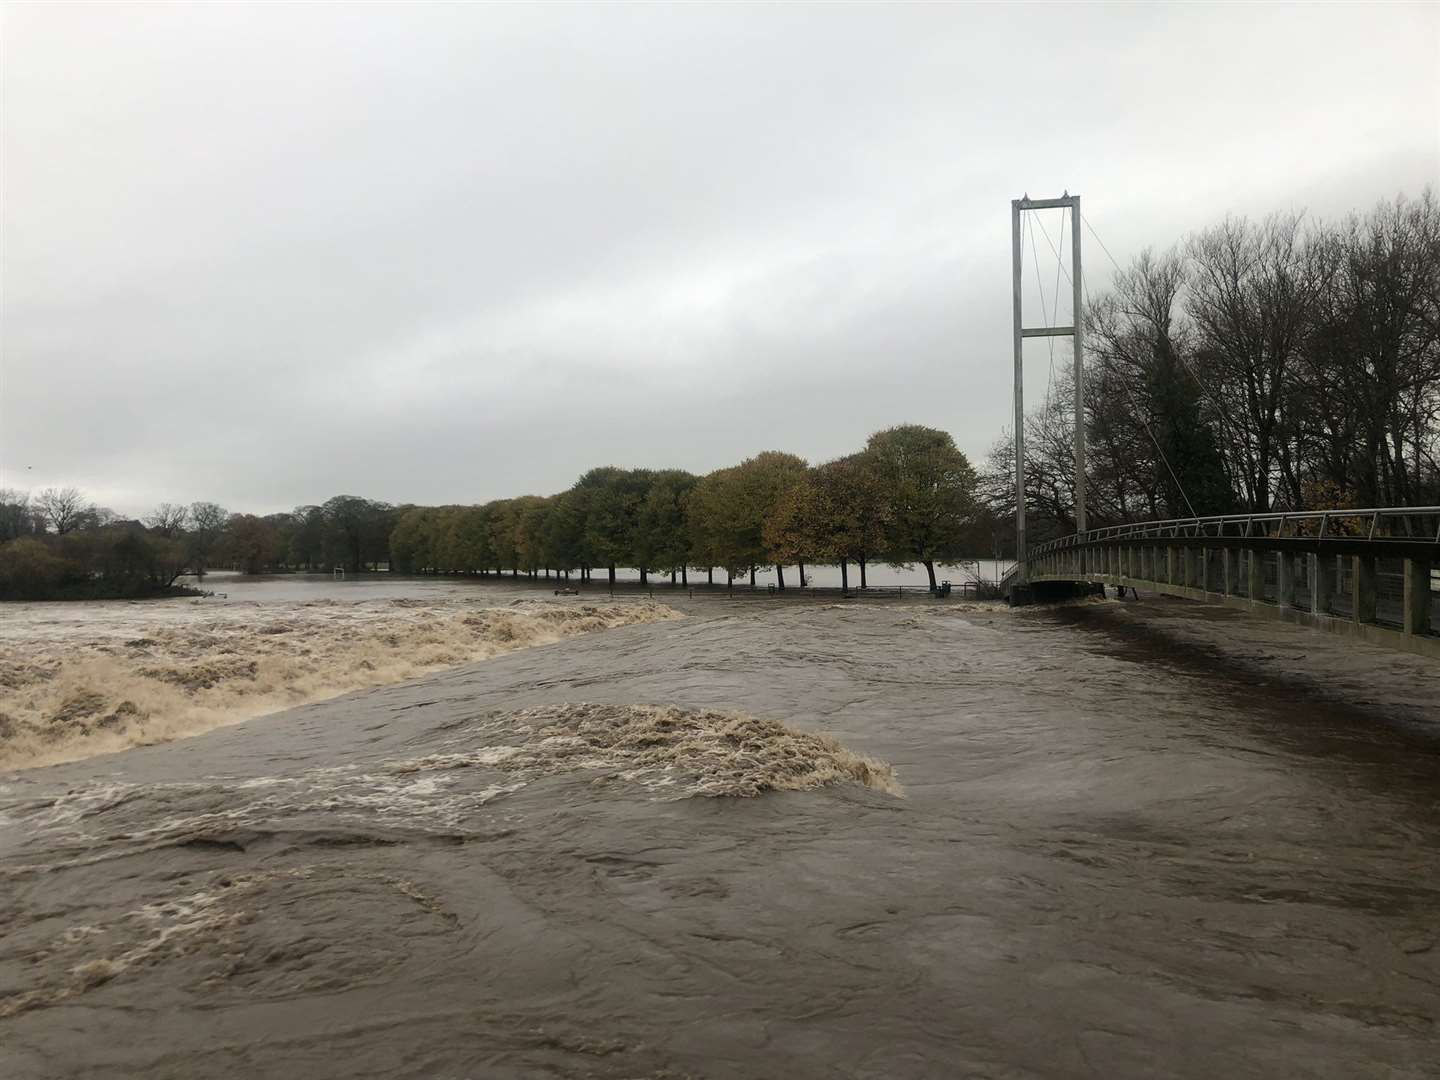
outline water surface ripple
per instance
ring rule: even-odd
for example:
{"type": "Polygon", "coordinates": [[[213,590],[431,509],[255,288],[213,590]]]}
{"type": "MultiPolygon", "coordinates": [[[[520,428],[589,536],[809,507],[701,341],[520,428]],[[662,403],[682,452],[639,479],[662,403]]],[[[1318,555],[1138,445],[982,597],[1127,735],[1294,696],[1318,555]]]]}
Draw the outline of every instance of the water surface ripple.
{"type": "Polygon", "coordinates": [[[686,620],[621,627],[255,720],[178,742],[0,778],[0,1075],[24,1077],[1330,1077],[1434,1075],[1440,995],[1440,673],[1423,663],[1288,627],[1260,629],[1184,605],[1097,606],[1017,613],[933,606],[697,605],[686,620]],[[893,766],[904,794],[849,782],[747,798],[713,797],[610,760],[558,771],[518,768],[513,716],[572,716],[577,703],[741,712],[817,733],[893,766]]]}

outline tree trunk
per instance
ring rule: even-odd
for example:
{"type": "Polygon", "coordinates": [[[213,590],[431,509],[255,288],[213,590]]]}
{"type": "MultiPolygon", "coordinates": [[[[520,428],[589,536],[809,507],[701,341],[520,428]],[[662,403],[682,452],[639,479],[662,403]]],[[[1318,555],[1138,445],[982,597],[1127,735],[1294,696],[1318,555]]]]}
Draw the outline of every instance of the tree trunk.
{"type": "Polygon", "coordinates": [[[713,575],[713,567],[709,567],[707,570],[707,583],[713,587],[714,582],[713,575]]]}
{"type": "Polygon", "coordinates": [[[676,583],[677,575],[676,571],[673,567],[670,572],[670,582],[673,587],[676,583]]]}
{"type": "Polygon", "coordinates": [[[756,567],[752,565],[749,570],[750,587],[754,590],[756,583],[756,567]]]}
{"type": "Polygon", "coordinates": [[[640,583],[642,587],[648,584],[648,572],[646,567],[639,567],[640,583]]]}
{"type": "Polygon", "coordinates": [[[860,586],[862,589],[867,588],[867,577],[866,572],[867,560],[863,557],[858,560],[860,575],[860,586]]]}
{"type": "Polygon", "coordinates": [[[609,586],[613,591],[616,579],[616,572],[614,564],[610,564],[608,567],[608,572],[609,586]]]}
{"type": "Polygon", "coordinates": [[[783,566],[777,563],[776,565],[778,589],[783,591],[785,588],[783,570],[783,566]]]}
{"type": "Polygon", "coordinates": [[[688,587],[688,568],[682,565],[681,570],[681,580],[682,586],[688,587]]]}
{"type": "Polygon", "coordinates": [[[842,556],[840,559],[840,567],[842,579],[842,592],[848,591],[848,559],[842,556]]]}
{"type": "Polygon", "coordinates": [[[803,589],[807,587],[807,581],[803,562],[797,561],[797,565],[800,582],[800,587],[803,589]]]}
{"type": "Polygon", "coordinates": [[[733,590],[733,573],[727,568],[727,589],[733,590]]]}
{"type": "Polygon", "coordinates": [[[932,592],[936,591],[937,585],[934,569],[934,565],[933,560],[922,560],[927,572],[929,580],[929,585],[932,592]]]}

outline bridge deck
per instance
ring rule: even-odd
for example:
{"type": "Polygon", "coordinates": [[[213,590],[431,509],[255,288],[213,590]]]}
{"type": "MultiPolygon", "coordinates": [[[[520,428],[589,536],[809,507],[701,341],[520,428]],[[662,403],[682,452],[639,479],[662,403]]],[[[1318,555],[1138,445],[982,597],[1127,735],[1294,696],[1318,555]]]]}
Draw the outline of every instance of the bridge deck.
{"type": "Polygon", "coordinates": [[[1023,568],[1003,582],[1010,595],[1024,583],[1063,581],[1103,583],[1226,603],[1407,651],[1440,657],[1440,573],[1440,506],[1222,516],[1136,523],[1090,530],[1036,546],[1023,568]]]}

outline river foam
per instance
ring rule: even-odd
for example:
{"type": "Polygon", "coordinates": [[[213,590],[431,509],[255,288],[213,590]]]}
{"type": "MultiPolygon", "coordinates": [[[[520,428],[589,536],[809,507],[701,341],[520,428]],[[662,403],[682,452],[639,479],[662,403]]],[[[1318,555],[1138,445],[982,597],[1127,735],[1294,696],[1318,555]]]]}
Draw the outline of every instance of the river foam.
{"type": "Polygon", "coordinates": [[[213,605],[205,602],[118,605],[84,620],[73,618],[73,606],[13,605],[0,645],[0,769],[45,765],[193,735],[260,715],[361,689],[403,681],[431,672],[612,627],[681,618],[677,611],[647,600],[599,604],[544,600],[521,600],[504,607],[482,607],[462,601],[393,599],[349,604],[334,602],[213,605]]]}

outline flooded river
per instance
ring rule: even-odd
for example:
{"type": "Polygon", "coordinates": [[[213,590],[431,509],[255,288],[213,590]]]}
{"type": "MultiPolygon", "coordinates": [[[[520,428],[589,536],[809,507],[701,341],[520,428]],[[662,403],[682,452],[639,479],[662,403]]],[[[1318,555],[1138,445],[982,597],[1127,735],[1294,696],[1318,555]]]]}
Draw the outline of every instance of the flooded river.
{"type": "MultiPolygon", "coordinates": [[[[675,597],[682,618],[604,616],[594,626],[394,685],[378,685],[173,741],[0,776],[0,1076],[29,1077],[1275,1077],[1433,1076],[1440,1043],[1440,673],[1432,662],[1190,603],[1151,600],[1016,611],[926,600],[896,605],[675,597]]],[[[477,644],[465,619],[512,604],[533,622],[588,601],[520,593],[355,597],[356,609],[321,607],[364,636],[365,604],[385,618],[424,619],[435,649],[477,644]]],[[[148,630],[100,626],[124,605],[34,632],[32,651],[64,661],[56,642],[116,643],[108,659],[125,670],[171,663],[130,657],[125,642],[175,632],[167,651],[194,637],[190,610],[223,622],[242,607],[147,608],[148,630]]],[[[294,650],[339,641],[295,599],[251,599],[256,606],[219,637],[274,619],[298,620],[294,650]]]]}

